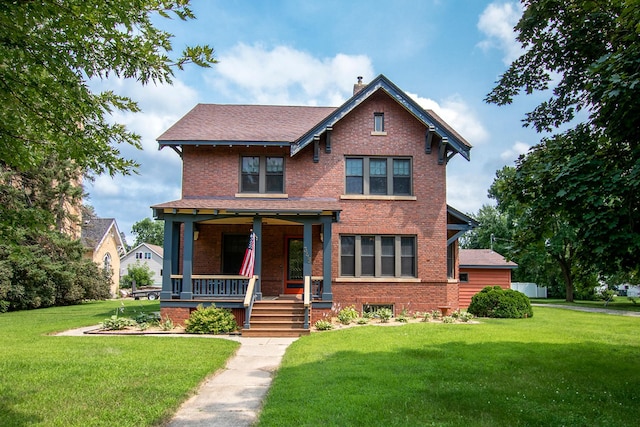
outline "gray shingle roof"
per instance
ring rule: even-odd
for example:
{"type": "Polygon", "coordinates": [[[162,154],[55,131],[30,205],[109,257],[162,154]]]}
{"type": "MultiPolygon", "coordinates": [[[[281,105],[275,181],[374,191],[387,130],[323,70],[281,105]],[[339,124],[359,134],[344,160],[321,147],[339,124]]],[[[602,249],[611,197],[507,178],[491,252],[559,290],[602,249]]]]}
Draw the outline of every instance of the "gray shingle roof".
{"type": "Polygon", "coordinates": [[[198,104],[157,139],[161,146],[173,141],[236,141],[259,142],[293,142],[328,115],[334,111],[334,107],[248,105],[247,105],[198,104]]]}
{"type": "Polygon", "coordinates": [[[513,269],[517,268],[517,264],[511,261],[507,261],[502,255],[489,249],[460,249],[459,258],[459,263],[461,268],[502,268],[513,269]]]}

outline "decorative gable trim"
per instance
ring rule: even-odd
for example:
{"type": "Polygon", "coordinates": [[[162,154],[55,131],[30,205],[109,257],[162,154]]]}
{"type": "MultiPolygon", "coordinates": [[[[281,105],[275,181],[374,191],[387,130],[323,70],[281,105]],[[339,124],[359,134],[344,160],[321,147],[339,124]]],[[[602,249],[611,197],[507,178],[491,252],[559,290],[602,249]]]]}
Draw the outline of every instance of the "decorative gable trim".
{"type": "Polygon", "coordinates": [[[431,152],[431,142],[439,139],[439,163],[441,164],[448,160],[457,153],[461,154],[465,159],[470,160],[470,145],[443,122],[435,114],[424,109],[382,74],[381,74],[368,85],[354,95],[325,119],[317,124],[297,140],[291,144],[291,153],[292,157],[313,142],[319,140],[321,135],[329,130],[340,120],[352,111],[359,105],[380,89],[384,91],[428,128],[425,142],[425,152],[431,152]]]}

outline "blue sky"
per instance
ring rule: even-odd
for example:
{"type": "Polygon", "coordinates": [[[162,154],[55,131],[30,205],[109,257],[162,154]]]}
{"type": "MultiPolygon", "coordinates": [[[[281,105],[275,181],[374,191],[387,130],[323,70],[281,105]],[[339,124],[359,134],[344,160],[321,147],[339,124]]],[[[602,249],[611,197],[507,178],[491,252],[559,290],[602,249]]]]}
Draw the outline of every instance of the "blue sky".
{"type": "Polygon", "coordinates": [[[449,204],[463,212],[476,213],[483,204],[491,204],[486,194],[497,170],[514,162],[520,154],[540,141],[541,135],[522,127],[522,118],[541,100],[535,96],[519,97],[512,105],[501,107],[486,104],[483,99],[520,51],[512,29],[522,12],[517,1],[449,0],[405,0],[383,1],[306,0],[288,1],[192,0],[192,7],[197,17],[195,21],[157,19],[158,26],[174,34],[173,47],[177,53],[187,45],[208,44],[214,47],[219,64],[207,69],[191,66],[176,74],[172,85],[151,85],[143,87],[133,81],[113,80],[92,83],[95,89],[110,89],[138,100],[142,114],[114,114],[114,119],[142,136],[143,152],[121,146],[122,154],[141,163],[138,176],[100,176],[85,186],[90,196],[87,201],[101,217],[114,217],[131,244],[131,226],[139,220],[152,216],[151,205],[180,198],[181,162],[177,154],[168,148],[158,152],[156,138],[198,103],[306,105],[338,106],[351,96],[353,85],[360,74],[366,82],[382,73],[426,108],[433,109],[473,145],[470,163],[457,155],[447,165],[449,204]]]}

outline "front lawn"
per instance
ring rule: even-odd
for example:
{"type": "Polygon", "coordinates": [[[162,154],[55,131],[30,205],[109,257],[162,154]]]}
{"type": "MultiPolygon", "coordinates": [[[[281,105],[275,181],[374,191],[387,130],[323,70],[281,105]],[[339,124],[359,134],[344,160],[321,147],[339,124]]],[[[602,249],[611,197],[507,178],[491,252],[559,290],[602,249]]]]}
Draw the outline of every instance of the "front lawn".
{"type": "Polygon", "coordinates": [[[616,296],[614,299],[608,302],[601,300],[596,301],[588,300],[576,300],[573,302],[568,302],[563,299],[531,299],[531,304],[555,304],[579,307],[586,307],[608,309],[615,310],[640,312],[640,302],[637,297],[633,301],[627,297],[623,296],[616,296]]]}
{"type": "Polygon", "coordinates": [[[516,320],[484,319],[478,324],[419,323],[393,327],[363,326],[337,331],[315,333],[292,344],[275,379],[260,418],[259,426],[415,426],[422,425],[451,426],[532,426],[536,425],[605,426],[637,426],[640,409],[640,373],[636,365],[640,357],[639,318],[577,312],[559,309],[534,307],[534,318],[516,320]]]}
{"type": "Polygon", "coordinates": [[[67,337],[47,335],[53,332],[97,324],[111,316],[124,302],[125,310],[122,316],[133,316],[140,312],[159,311],[159,302],[126,300],[95,302],[80,305],[0,314],[0,426],[38,425],[43,426],[144,426],[157,425],[168,420],[181,404],[207,375],[221,368],[238,347],[237,342],[221,339],[139,336],[95,336],[67,337]]]}

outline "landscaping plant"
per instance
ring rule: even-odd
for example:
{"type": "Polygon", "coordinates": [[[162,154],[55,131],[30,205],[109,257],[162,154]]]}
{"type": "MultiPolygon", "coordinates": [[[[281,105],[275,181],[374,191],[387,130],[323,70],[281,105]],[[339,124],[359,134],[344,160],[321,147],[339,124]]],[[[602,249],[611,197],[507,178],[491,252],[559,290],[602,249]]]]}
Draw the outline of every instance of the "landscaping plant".
{"type": "Polygon", "coordinates": [[[214,304],[205,308],[200,304],[195,311],[192,312],[189,318],[185,322],[185,332],[196,334],[217,334],[233,332],[238,329],[237,323],[231,311],[223,308],[217,308],[214,304]]]}
{"type": "Polygon", "coordinates": [[[468,312],[478,317],[511,318],[528,318],[533,316],[533,311],[528,297],[522,293],[511,289],[503,289],[499,286],[488,286],[483,289],[472,297],[471,303],[468,308],[468,312]]]}

